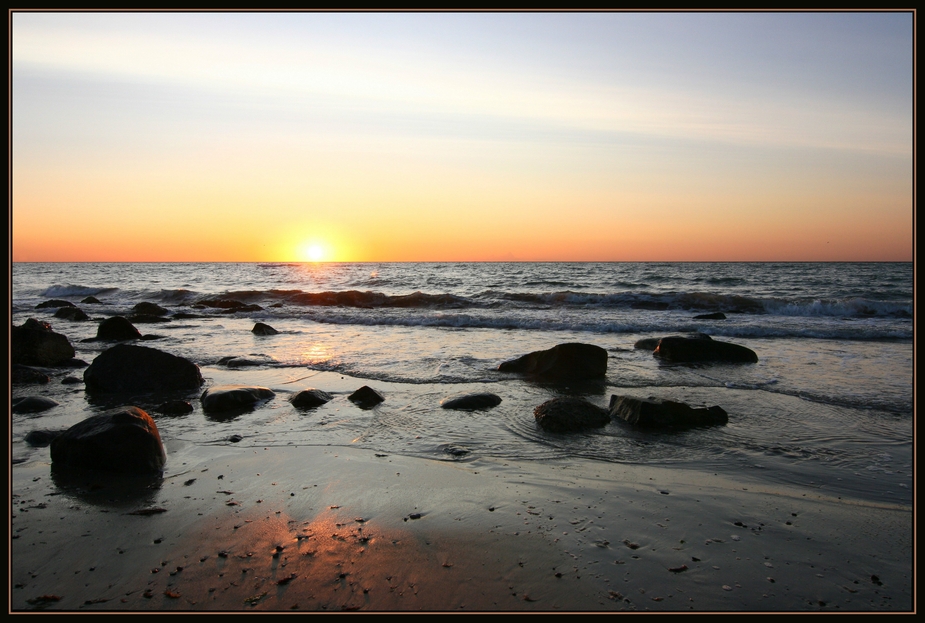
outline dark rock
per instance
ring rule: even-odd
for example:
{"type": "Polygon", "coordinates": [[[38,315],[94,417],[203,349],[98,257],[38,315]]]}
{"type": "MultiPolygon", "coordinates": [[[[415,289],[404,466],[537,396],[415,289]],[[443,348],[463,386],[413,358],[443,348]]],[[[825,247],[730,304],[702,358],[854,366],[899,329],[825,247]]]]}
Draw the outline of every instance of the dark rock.
{"type": "Polygon", "coordinates": [[[253,357],[260,357],[258,358],[236,357],[234,356],[224,357],[217,362],[220,365],[224,365],[230,368],[237,368],[257,366],[273,363],[275,360],[270,357],[263,355],[253,355],[253,357]]]}
{"type": "Polygon", "coordinates": [[[182,415],[191,413],[194,409],[190,402],[179,399],[165,402],[156,407],[153,411],[166,415],[182,415]]]}
{"type": "Polygon", "coordinates": [[[212,413],[217,412],[244,410],[254,407],[257,403],[274,397],[275,393],[268,388],[256,386],[233,385],[211,387],[202,393],[201,400],[203,411],[212,413]]]}
{"type": "Polygon", "coordinates": [[[363,386],[351,394],[348,399],[356,404],[360,407],[366,409],[371,408],[385,400],[381,394],[375,390],[367,386],[363,386]]]}
{"type": "Polygon", "coordinates": [[[36,309],[70,307],[76,306],[71,302],[65,300],[61,300],[53,299],[40,303],[36,305],[36,309]]]}
{"type": "Polygon", "coordinates": [[[650,351],[654,351],[658,344],[661,338],[646,338],[637,341],[634,345],[634,349],[641,349],[650,351]]]}
{"type": "Polygon", "coordinates": [[[81,300],[81,303],[86,304],[101,304],[101,300],[100,302],[96,297],[92,296],[88,296],[81,300]]]}
{"type": "Polygon", "coordinates": [[[321,390],[313,388],[308,388],[299,392],[290,399],[291,404],[298,408],[314,408],[322,405],[333,399],[330,394],[321,390]]]}
{"type": "Polygon", "coordinates": [[[260,335],[264,336],[271,335],[275,335],[279,333],[279,332],[270,326],[263,323],[257,322],[251,331],[256,335],[260,335]]]}
{"type": "MultiPolygon", "coordinates": [[[[637,341],[634,345],[634,349],[642,349],[652,351],[657,347],[659,342],[663,338],[648,338],[637,341]]],[[[686,337],[689,339],[701,339],[708,340],[713,339],[705,333],[695,332],[689,334],[686,336],[677,336],[680,337],[686,337]]]]}
{"type": "Polygon", "coordinates": [[[53,331],[50,324],[30,318],[20,327],[13,326],[11,333],[11,364],[18,364],[44,366],[56,366],[74,357],[75,352],[67,337],[53,331]]]}
{"type": "Polygon", "coordinates": [[[570,397],[562,397],[552,399],[534,408],[534,416],[540,427],[547,431],[557,433],[575,432],[590,428],[597,428],[605,426],[612,419],[606,410],[581,399],[570,397]]]}
{"type": "Polygon", "coordinates": [[[445,409],[464,410],[474,410],[491,408],[501,403],[502,399],[498,396],[492,393],[485,392],[465,395],[444,399],[441,403],[441,407],[445,409]]]}
{"type": "Polygon", "coordinates": [[[658,357],[667,361],[677,363],[709,362],[754,363],[758,361],[756,353],[750,349],[739,345],[710,339],[675,337],[667,337],[661,339],[653,354],[658,357]]]}
{"type": "Polygon", "coordinates": [[[61,380],[61,383],[66,385],[75,384],[83,383],[82,379],[75,377],[71,376],[67,376],[61,380]]]}
{"type": "Polygon", "coordinates": [[[80,359],[75,358],[71,358],[59,364],[59,367],[80,368],[84,368],[88,367],[88,363],[80,359]]]}
{"type": "Polygon", "coordinates": [[[91,417],[73,426],[51,441],[51,455],[53,466],[103,470],[126,473],[143,473],[160,472],[166,461],[166,455],[155,423],[147,413],[136,407],[126,407],[91,417]]]}
{"type": "Polygon", "coordinates": [[[234,434],[228,438],[228,441],[232,443],[237,443],[243,440],[242,436],[238,434],[234,434]]]}
{"type": "Polygon", "coordinates": [[[55,313],[53,317],[75,321],[85,321],[90,319],[90,317],[78,307],[72,306],[70,307],[65,307],[59,308],[55,313]]]}
{"type": "Polygon", "coordinates": [[[607,365],[607,352],[602,347],[578,343],[559,344],[548,350],[534,352],[500,364],[498,370],[504,372],[514,372],[523,373],[541,380],[556,381],[575,380],[601,378],[605,376],[607,365]]]}
{"type": "Polygon", "coordinates": [[[133,314],[128,317],[128,320],[133,323],[149,324],[152,323],[163,323],[170,322],[170,319],[158,315],[148,314],[133,314]]]}
{"type": "Polygon", "coordinates": [[[96,339],[106,341],[122,341],[136,339],[140,339],[142,336],[135,326],[127,319],[121,316],[115,316],[104,320],[99,324],[96,339]]]}
{"type": "Polygon", "coordinates": [[[636,426],[647,428],[683,428],[712,425],[725,425],[728,421],[728,415],[721,407],[717,406],[706,408],[693,408],[684,403],[650,397],[649,399],[640,399],[627,396],[612,395],[610,402],[610,415],[615,418],[620,418],[636,426]]]}
{"type": "Polygon", "coordinates": [[[168,313],[167,309],[157,304],[149,302],[140,302],[133,307],[132,310],[135,314],[144,315],[164,316],[168,313]]]}
{"type": "Polygon", "coordinates": [[[726,316],[721,312],[717,312],[715,313],[704,314],[698,315],[693,317],[693,319],[706,320],[725,320],[726,316]]]}
{"type": "Polygon", "coordinates": [[[187,359],[147,347],[124,344],[119,344],[101,353],[84,372],[84,380],[88,392],[112,393],[196,389],[204,382],[198,367],[187,359]]]}
{"type": "Polygon", "coordinates": [[[20,364],[12,364],[10,372],[11,385],[44,384],[50,382],[50,377],[45,373],[33,368],[20,364]]]}
{"type": "Polygon", "coordinates": [[[30,413],[36,413],[45,411],[58,405],[59,403],[49,398],[41,396],[29,396],[11,399],[11,412],[19,414],[30,413]]]}
{"type": "Polygon", "coordinates": [[[33,447],[47,447],[53,439],[63,433],[65,430],[49,430],[35,430],[31,431],[24,437],[24,441],[29,445],[33,447]]]}
{"type": "Polygon", "coordinates": [[[242,311],[258,311],[263,309],[258,305],[251,305],[232,299],[205,299],[198,302],[194,307],[205,307],[221,309],[231,313],[242,311]]]}

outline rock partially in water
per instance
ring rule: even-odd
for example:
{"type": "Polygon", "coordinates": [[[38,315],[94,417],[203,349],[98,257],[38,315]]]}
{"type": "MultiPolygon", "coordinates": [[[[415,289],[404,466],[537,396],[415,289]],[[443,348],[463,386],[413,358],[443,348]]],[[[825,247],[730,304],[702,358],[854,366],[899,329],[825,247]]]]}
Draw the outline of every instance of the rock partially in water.
{"type": "Polygon", "coordinates": [[[445,409],[464,410],[472,410],[489,409],[501,403],[502,399],[493,393],[485,392],[458,396],[444,399],[441,403],[441,407],[445,409]]]}
{"type": "Polygon", "coordinates": [[[73,321],[85,321],[90,320],[89,316],[79,308],[75,306],[71,306],[69,307],[64,307],[60,308],[55,312],[54,317],[73,321]]]}
{"type": "Polygon", "coordinates": [[[166,461],[166,455],[155,423],[146,412],[136,407],[130,406],[88,418],[66,430],[51,441],[51,455],[53,466],[59,468],[95,469],[125,473],[151,473],[161,471],[166,461]]]}
{"type": "Polygon", "coordinates": [[[264,336],[275,335],[279,333],[276,329],[264,323],[257,322],[252,329],[252,334],[264,336]]]}
{"type": "Polygon", "coordinates": [[[43,372],[34,368],[20,364],[12,364],[10,372],[10,380],[12,385],[42,384],[46,384],[50,381],[50,377],[43,372]]]}
{"type": "Polygon", "coordinates": [[[180,399],[167,401],[154,408],[155,412],[167,415],[184,415],[193,412],[194,408],[189,401],[180,399]]]}
{"type": "Polygon", "coordinates": [[[31,431],[24,437],[24,441],[29,445],[33,447],[47,447],[51,442],[55,438],[64,432],[65,429],[57,430],[52,430],[45,429],[41,430],[35,430],[31,431]]]}
{"type": "Polygon", "coordinates": [[[725,425],[728,421],[728,415],[719,405],[706,408],[694,408],[684,403],[652,397],[644,400],[627,396],[612,395],[610,402],[610,415],[615,418],[620,418],[631,424],[644,428],[666,429],[716,425],[725,425]]]}
{"type": "Polygon", "coordinates": [[[363,386],[351,394],[348,399],[356,404],[361,408],[366,409],[371,408],[384,401],[385,399],[379,392],[367,386],[363,386]]]}
{"type": "Polygon", "coordinates": [[[561,381],[604,378],[607,367],[607,353],[605,349],[593,345],[578,343],[567,343],[558,345],[548,350],[531,352],[516,359],[501,363],[498,367],[498,371],[522,373],[539,380],[556,382],[561,381]]]}
{"type": "Polygon", "coordinates": [[[84,373],[84,380],[88,392],[113,393],[142,392],[193,389],[198,389],[204,382],[198,367],[187,359],[148,347],[124,344],[118,344],[98,355],[84,373]]]}
{"type": "Polygon", "coordinates": [[[534,416],[540,427],[547,431],[557,433],[564,433],[577,432],[591,428],[601,428],[610,422],[611,418],[608,411],[579,398],[567,397],[561,397],[552,399],[534,408],[534,416]]]}
{"type": "Polygon", "coordinates": [[[88,296],[81,300],[81,303],[86,304],[101,304],[101,303],[96,297],[92,296],[88,296]]]}
{"type": "MultiPolygon", "coordinates": [[[[635,349],[654,351],[662,338],[647,338],[639,340],[633,345],[635,349]]],[[[680,337],[690,339],[698,339],[711,340],[712,338],[705,333],[695,332],[689,334],[686,336],[672,336],[675,337],[680,337]]]]}
{"type": "Polygon", "coordinates": [[[265,387],[241,385],[224,385],[210,388],[203,392],[200,400],[204,411],[208,413],[215,413],[250,409],[262,401],[269,400],[275,396],[275,392],[265,387]]]}
{"type": "Polygon", "coordinates": [[[661,339],[653,354],[661,359],[675,363],[717,362],[738,363],[756,363],[758,359],[757,354],[752,350],[740,345],[708,339],[676,337],[666,337],[661,339]]]}
{"type": "Polygon", "coordinates": [[[66,336],[53,331],[50,324],[30,318],[20,327],[13,326],[11,332],[11,364],[17,364],[43,366],[56,366],[61,365],[73,358],[76,352],[66,336]]]}
{"type": "Polygon", "coordinates": [[[146,315],[162,316],[168,313],[167,309],[155,303],[149,302],[140,302],[133,307],[132,310],[135,314],[146,315]]]}
{"type": "Polygon", "coordinates": [[[725,320],[726,318],[725,314],[721,312],[711,313],[698,315],[693,317],[693,319],[704,320],[725,320]]]}
{"type": "Polygon", "coordinates": [[[72,302],[64,300],[54,299],[43,302],[36,305],[36,309],[54,308],[71,307],[75,306],[72,302]]]}
{"type": "Polygon", "coordinates": [[[16,414],[37,413],[45,411],[59,405],[55,400],[42,396],[27,396],[12,399],[11,404],[11,412],[16,414]]]}
{"type": "Polygon", "coordinates": [[[315,408],[328,402],[333,398],[331,394],[315,388],[308,388],[299,392],[290,398],[290,403],[295,407],[302,409],[315,408]]]}
{"type": "Polygon", "coordinates": [[[116,316],[106,319],[101,322],[98,327],[96,339],[104,341],[123,341],[136,339],[140,339],[142,336],[135,326],[126,318],[121,316],[116,316]]]}

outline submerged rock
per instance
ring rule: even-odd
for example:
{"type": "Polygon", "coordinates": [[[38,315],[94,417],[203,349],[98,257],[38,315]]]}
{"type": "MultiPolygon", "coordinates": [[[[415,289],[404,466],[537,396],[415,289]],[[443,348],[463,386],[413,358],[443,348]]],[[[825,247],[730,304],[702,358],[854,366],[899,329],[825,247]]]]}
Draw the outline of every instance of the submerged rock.
{"type": "Polygon", "coordinates": [[[381,394],[375,390],[367,386],[363,386],[351,394],[348,399],[356,404],[361,408],[367,409],[371,408],[385,400],[381,394]]]}
{"type": "Polygon", "coordinates": [[[205,391],[200,398],[203,410],[208,413],[241,410],[252,408],[260,402],[274,397],[276,393],[266,387],[239,385],[226,385],[209,388],[205,391]]]}
{"type": "Polygon", "coordinates": [[[472,410],[487,409],[496,406],[502,402],[501,398],[493,393],[483,392],[453,397],[444,399],[440,404],[442,408],[446,409],[463,410],[472,410]]]}
{"type": "Polygon", "coordinates": [[[11,399],[11,412],[19,414],[32,413],[36,413],[45,411],[59,405],[55,400],[41,396],[29,396],[11,399]]]}
{"type": "Polygon", "coordinates": [[[118,344],[98,355],[84,373],[84,380],[88,392],[118,393],[127,392],[143,392],[173,390],[198,389],[204,382],[198,367],[187,359],[148,347],[124,344],[118,344]]]}
{"type": "Polygon", "coordinates": [[[558,345],[548,350],[533,352],[500,364],[497,369],[502,372],[514,372],[526,374],[540,380],[551,381],[579,380],[605,377],[607,365],[607,353],[605,349],[592,345],[577,343],[567,343],[558,345]]]}
{"type": "Polygon", "coordinates": [[[92,296],[88,296],[83,299],[80,302],[84,304],[101,304],[101,303],[96,297],[92,296]]]}
{"type": "Polygon", "coordinates": [[[314,408],[322,405],[328,402],[332,399],[332,395],[319,389],[309,388],[301,391],[290,398],[290,402],[294,407],[301,408],[314,408]]]}
{"type": "Polygon", "coordinates": [[[597,428],[605,426],[611,419],[608,411],[581,399],[569,397],[560,397],[548,401],[534,408],[534,417],[541,428],[550,432],[559,433],[576,432],[590,428],[597,428]]]}
{"type": "Polygon", "coordinates": [[[53,467],[65,467],[102,470],[126,473],[148,473],[161,471],[166,461],[166,456],[156,424],[146,412],[136,407],[132,406],[91,417],[73,426],[51,440],[51,455],[53,467]]]}
{"type": "Polygon", "coordinates": [[[725,320],[726,316],[721,312],[711,313],[698,315],[693,317],[693,319],[706,320],[725,320]]]}
{"type": "Polygon", "coordinates": [[[182,415],[191,413],[194,409],[189,401],[179,399],[165,402],[156,407],[153,411],[166,415],[182,415]]]}
{"type": "Polygon", "coordinates": [[[271,335],[275,335],[279,333],[276,329],[266,324],[259,322],[257,322],[251,331],[256,335],[266,336],[271,335]]]}
{"type": "Polygon", "coordinates": [[[20,327],[13,326],[11,332],[11,341],[10,360],[11,364],[18,364],[44,366],[56,366],[61,365],[73,358],[76,352],[66,336],[53,331],[50,324],[30,318],[20,327]]]}
{"type": "Polygon", "coordinates": [[[694,408],[684,403],[655,398],[641,399],[625,396],[612,395],[610,402],[610,415],[615,418],[620,418],[631,424],[646,428],[682,428],[712,425],[725,425],[728,421],[728,415],[719,405],[706,408],[694,408]]]}
{"type": "Polygon", "coordinates": [[[708,339],[676,337],[666,337],[661,339],[653,354],[660,358],[671,362],[680,363],[707,362],[751,363],[756,363],[758,359],[757,354],[752,350],[740,345],[708,339]]]}

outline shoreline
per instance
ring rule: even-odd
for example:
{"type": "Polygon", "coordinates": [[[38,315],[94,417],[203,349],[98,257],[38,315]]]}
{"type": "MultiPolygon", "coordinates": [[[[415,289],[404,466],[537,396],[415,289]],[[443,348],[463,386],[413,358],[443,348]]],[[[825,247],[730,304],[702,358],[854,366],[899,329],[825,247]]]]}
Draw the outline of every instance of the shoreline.
{"type": "Polygon", "coordinates": [[[910,611],[914,608],[913,507],[872,504],[828,496],[808,488],[754,485],[696,470],[609,463],[584,459],[533,461],[484,458],[445,462],[340,446],[232,447],[175,442],[168,450],[171,471],[157,486],[124,495],[113,478],[62,479],[51,474],[48,458],[12,465],[11,568],[11,611],[86,611],[591,611],[910,611]]]}

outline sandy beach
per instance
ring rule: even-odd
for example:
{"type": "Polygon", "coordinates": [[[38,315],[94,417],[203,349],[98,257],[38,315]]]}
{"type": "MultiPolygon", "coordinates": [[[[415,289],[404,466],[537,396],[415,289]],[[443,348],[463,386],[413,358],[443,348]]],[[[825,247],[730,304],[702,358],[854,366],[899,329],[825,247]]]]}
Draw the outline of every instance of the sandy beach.
{"type": "Polygon", "coordinates": [[[871,506],[799,489],[755,487],[707,473],[581,460],[543,462],[482,459],[459,462],[432,461],[351,448],[168,445],[170,476],[151,484],[104,478],[63,479],[52,475],[48,462],[34,461],[12,467],[11,611],[121,611],[909,611],[913,608],[912,513],[908,507],[871,506]]]}

